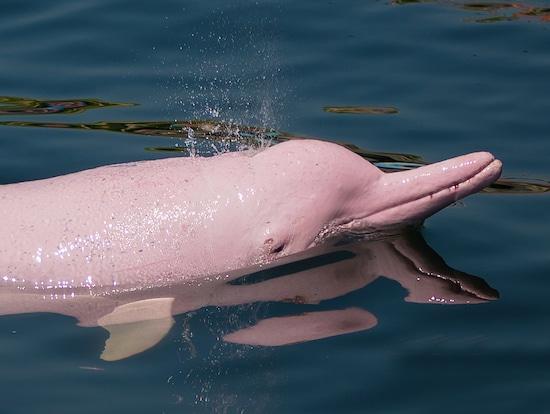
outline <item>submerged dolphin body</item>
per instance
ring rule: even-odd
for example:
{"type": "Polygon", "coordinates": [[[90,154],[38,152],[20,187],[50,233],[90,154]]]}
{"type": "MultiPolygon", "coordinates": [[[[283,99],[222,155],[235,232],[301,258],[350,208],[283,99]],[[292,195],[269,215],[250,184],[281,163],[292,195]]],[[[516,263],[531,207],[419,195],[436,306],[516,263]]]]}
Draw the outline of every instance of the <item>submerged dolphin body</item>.
{"type": "Polygon", "coordinates": [[[175,158],[107,166],[49,179],[0,186],[0,224],[3,235],[0,239],[0,284],[35,289],[64,289],[105,287],[117,291],[129,286],[156,286],[180,280],[199,280],[204,277],[259,264],[302,251],[344,234],[364,234],[420,221],[455,201],[481,189],[497,179],[501,170],[501,163],[488,153],[473,153],[409,171],[385,174],[359,156],[335,144],[312,140],[303,140],[283,143],[258,153],[229,153],[210,158],[175,158]]]}

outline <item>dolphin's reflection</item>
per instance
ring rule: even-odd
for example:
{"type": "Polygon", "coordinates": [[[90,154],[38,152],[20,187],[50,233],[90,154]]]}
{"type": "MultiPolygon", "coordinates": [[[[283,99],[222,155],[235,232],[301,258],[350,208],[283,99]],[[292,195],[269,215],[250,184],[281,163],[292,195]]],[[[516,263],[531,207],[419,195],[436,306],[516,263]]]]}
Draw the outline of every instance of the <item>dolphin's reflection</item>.
{"type": "MultiPolygon", "coordinates": [[[[319,256],[280,266],[272,271],[283,273],[278,277],[254,283],[254,279],[263,278],[260,273],[245,276],[247,282],[239,286],[251,288],[258,287],[267,294],[261,300],[290,301],[307,304],[313,304],[340,296],[362,288],[382,276],[394,280],[408,291],[405,301],[419,303],[452,304],[475,304],[498,299],[498,292],[489,286],[483,279],[450,268],[436,252],[430,248],[418,232],[410,230],[400,235],[380,240],[355,243],[345,246],[345,250],[337,249],[319,256]],[[321,266],[315,266],[314,261],[320,261],[321,266]]],[[[369,329],[376,325],[377,318],[361,306],[341,310],[312,312],[296,316],[278,317],[259,321],[256,325],[228,334],[224,337],[225,341],[255,345],[283,345],[334,336],[369,329]]]]}
{"type": "MultiPolygon", "coordinates": [[[[121,359],[140,352],[159,342],[170,329],[173,323],[172,316],[209,306],[227,307],[258,302],[290,302],[300,304],[315,304],[344,295],[365,287],[379,277],[385,277],[397,282],[408,292],[405,301],[432,304],[475,304],[497,299],[499,294],[482,279],[451,268],[443,260],[424,240],[418,231],[408,230],[401,234],[380,239],[319,248],[283,259],[262,270],[237,272],[226,278],[207,280],[199,284],[180,284],[117,295],[118,305],[109,313],[98,318],[97,324],[106,328],[111,334],[101,358],[107,360],[121,359]]],[[[303,314],[264,319],[225,335],[223,341],[253,345],[276,346],[308,341],[369,329],[377,325],[377,318],[365,309],[368,305],[361,303],[348,309],[312,311],[303,314]]]]}
{"type": "MultiPolygon", "coordinates": [[[[15,290],[5,287],[0,292],[0,314],[39,312],[53,312],[76,317],[80,326],[103,326],[110,334],[101,357],[105,360],[119,360],[142,352],[154,346],[164,338],[174,324],[173,316],[182,314],[210,306],[226,307],[265,302],[287,302],[313,305],[362,289],[378,278],[383,277],[396,281],[408,292],[404,301],[431,304],[475,304],[497,299],[499,294],[482,279],[451,268],[443,260],[424,240],[418,231],[411,229],[396,235],[388,236],[375,240],[335,243],[331,246],[321,246],[292,256],[288,256],[261,268],[246,269],[218,277],[205,278],[198,282],[179,282],[171,285],[148,287],[128,287],[118,291],[104,290],[64,292],[63,296],[41,291],[15,290]]],[[[359,303],[346,309],[316,311],[314,306],[308,306],[308,313],[287,315],[255,321],[252,325],[241,327],[223,335],[223,341],[253,345],[278,346],[330,337],[368,329],[377,325],[377,318],[367,310],[369,304],[359,303]]]]}

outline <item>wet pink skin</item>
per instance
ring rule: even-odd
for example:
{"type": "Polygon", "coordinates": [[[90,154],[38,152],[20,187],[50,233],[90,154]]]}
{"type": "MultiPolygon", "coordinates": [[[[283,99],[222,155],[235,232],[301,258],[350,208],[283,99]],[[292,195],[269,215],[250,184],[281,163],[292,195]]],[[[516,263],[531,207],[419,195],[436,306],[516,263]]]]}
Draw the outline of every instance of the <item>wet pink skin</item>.
{"type": "Polygon", "coordinates": [[[475,153],[409,171],[385,174],[359,156],[338,145],[314,140],[288,141],[257,153],[229,153],[210,158],[174,158],[108,166],[49,179],[0,186],[0,221],[3,235],[0,239],[0,284],[33,285],[37,287],[150,286],[181,280],[199,280],[207,275],[220,274],[304,250],[336,234],[347,231],[364,233],[421,221],[442,208],[490,184],[500,176],[501,163],[488,153],[475,153]]]}

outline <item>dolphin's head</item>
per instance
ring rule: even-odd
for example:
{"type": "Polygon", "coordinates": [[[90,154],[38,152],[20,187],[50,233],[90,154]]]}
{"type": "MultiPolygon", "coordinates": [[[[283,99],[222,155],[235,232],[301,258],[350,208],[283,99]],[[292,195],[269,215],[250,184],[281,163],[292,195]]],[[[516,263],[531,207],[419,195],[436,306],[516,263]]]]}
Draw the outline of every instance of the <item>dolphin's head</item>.
{"type": "MultiPolygon", "coordinates": [[[[257,218],[263,252],[269,257],[292,254],[316,245],[329,239],[348,234],[363,236],[398,227],[419,223],[429,216],[460,199],[480,190],[499,178],[502,163],[486,152],[473,153],[411,170],[393,173],[384,173],[363,158],[336,144],[312,140],[298,140],[279,144],[254,156],[257,182],[272,184],[263,188],[265,199],[261,213],[257,218]]],[[[256,188],[262,190],[262,185],[257,183],[256,188]]]]}

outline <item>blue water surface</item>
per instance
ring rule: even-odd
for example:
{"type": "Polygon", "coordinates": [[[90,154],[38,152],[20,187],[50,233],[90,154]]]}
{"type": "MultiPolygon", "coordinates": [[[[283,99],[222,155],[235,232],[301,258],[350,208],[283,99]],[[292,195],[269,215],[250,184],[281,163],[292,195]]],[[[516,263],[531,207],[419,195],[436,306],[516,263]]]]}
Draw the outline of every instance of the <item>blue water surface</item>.
{"type": "MultiPolygon", "coordinates": [[[[201,119],[270,128],[299,135],[348,142],[371,150],[420,155],[432,162],[472,151],[489,150],[504,162],[503,177],[550,180],[550,17],[548,0],[505,7],[468,8],[459,2],[323,1],[154,1],[104,0],[47,2],[4,0],[0,17],[0,95],[38,100],[95,99],[139,105],[101,108],[76,113],[0,115],[0,121],[75,123],[167,121],[201,119]],[[395,107],[399,113],[383,115],[329,113],[322,108],[340,106],[395,107]]],[[[79,328],[71,317],[51,314],[20,314],[0,317],[0,413],[374,413],[550,412],[550,300],[550,196],[546,194],[477,194],[427,220],[421,231],[425,241],[453,268],[480,277],[501,294],[499,299],[476,305],[442,305],[405,302],[407,291],[392,279],[380,278],[362,288],[313,306],[298,303],[258,302],[228,307],[211,306],[178,316],[169,335],[151,350],[118,362],[99,360],[108,333],[101,328],[79,328]],[[265,318],[351,307],[366,309],[379,320],[373,329],[285,346],[251,346],[223,342],[222,335],[265,318]]],[[[28,128],[1,125],[0,130],[0,184],[55,176],[106,164],[179,155],[143,149],[184,145],[186,140],[83,129],[28,128]]]]}

